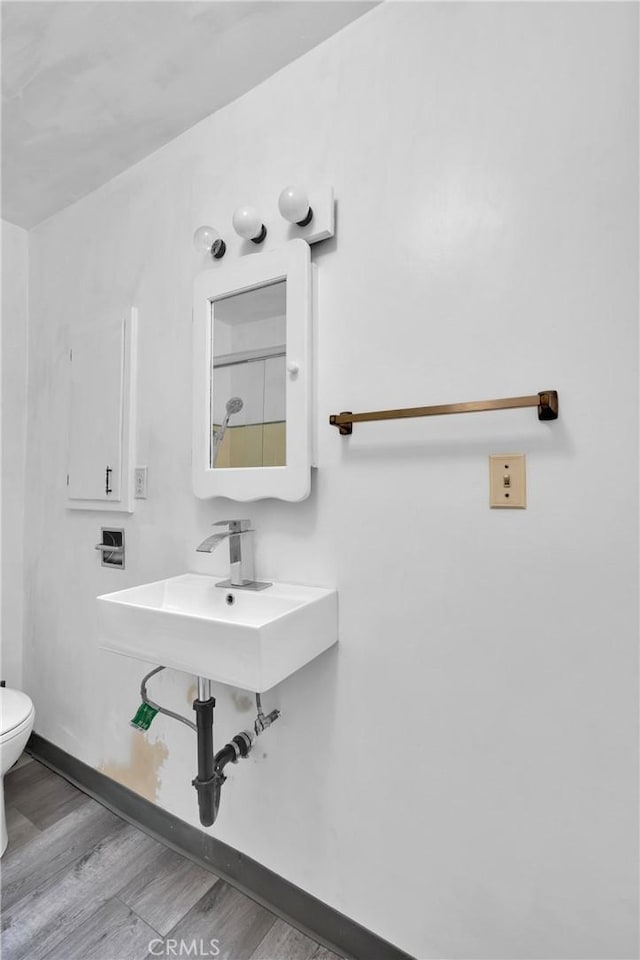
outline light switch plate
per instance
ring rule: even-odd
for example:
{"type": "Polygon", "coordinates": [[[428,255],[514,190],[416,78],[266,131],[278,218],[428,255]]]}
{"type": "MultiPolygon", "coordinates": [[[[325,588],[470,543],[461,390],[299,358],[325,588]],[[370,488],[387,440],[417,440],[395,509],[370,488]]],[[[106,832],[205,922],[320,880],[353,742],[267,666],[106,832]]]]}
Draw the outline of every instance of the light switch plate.
{"type": "Polygon", "coordinates": [[[147,476],[148,472],[146,466],[135,467],[135,474],[134,493],[135,499],[147,499],[147,476]]]}
{"type": "Polygon", "coordinates": [[[526,509],[526,459],[524,454],[499,454],[489,456],[490,478],[490,508],[526,509]]]}

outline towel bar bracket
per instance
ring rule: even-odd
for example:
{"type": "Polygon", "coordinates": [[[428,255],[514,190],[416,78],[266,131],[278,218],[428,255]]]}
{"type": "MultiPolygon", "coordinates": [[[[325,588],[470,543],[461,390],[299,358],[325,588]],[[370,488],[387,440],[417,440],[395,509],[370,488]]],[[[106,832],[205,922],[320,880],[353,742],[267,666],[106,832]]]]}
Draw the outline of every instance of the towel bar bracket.
{"type": "Polygon", "coordinates": [[[352,411],[344,411],[340,413],[339,417],[333,416],[330,417],[330,423],[337,426],[341,435],[344,436],[351,435],[353,431],[353,421],[342,421],[338,418],[348,417],[353,416],[352,411]]]}
{"type": "Polygon", "coordinates": [[[543,391],[538,394],[539,399],[538,410],[538,418],[542,421],[549,421],[558,419],[559,406],[558,405],[558,395],[557,391],[543,391]]]}

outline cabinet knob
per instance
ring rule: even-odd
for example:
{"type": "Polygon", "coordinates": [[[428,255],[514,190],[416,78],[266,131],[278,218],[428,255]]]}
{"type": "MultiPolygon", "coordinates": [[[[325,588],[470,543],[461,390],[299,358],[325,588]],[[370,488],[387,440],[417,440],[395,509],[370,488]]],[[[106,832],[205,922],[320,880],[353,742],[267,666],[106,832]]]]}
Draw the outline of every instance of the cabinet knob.
{"type": "Polygon", "coordinates": [[[287,371],[293,376],[298,374],[300,368],[298,362],[292,360],[287,363],[287,371]]]}

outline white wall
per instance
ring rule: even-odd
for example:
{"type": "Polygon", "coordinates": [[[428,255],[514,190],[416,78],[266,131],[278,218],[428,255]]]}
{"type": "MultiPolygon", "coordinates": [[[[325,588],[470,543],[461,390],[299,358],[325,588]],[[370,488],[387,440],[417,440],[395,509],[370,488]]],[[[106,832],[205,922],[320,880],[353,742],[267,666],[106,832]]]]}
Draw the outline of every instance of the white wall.
{"type": "Polygon", "coordinates": [[[28,276],[28,233],[20,228],[2,220],[2,385],[1,400],[2,414],[1,543],[0,673],[8,685],[20,688],[22,684],[22,647],[24,580],[23,552],[24,524],[24,496],[27,416],[28,276]]]}
{"type": "MultiPolygon", "coordinates": [[[[337,237],[312,251],[318,270],[316,333],[318,470],[308,502],[252,504],[258,575],[339,587],[341,644],[264,698],[284,715],[226,785],[216,835],[418,957],[633,957],[636,949],[637,571],[637,88],[637,6],[624,4],[394,4],[385,4],[91,196],[40,226],[32,233],[27,549],[26,683],[37,704],[36,731],[86,762],[99,765],[195,825],[195,745],[189,731],[159,717],[146,742],[129,728],[142,666],[96,650],[96,594],[195,568],[194,548],[215,520],[248,511],[228,501],[198,502],[190,491],[191,281],[202,264],[190,244],[194,227],[209,221],[228,233],[234,205],[251,201],[273,219],[278,191],[289,181],[334,183],[338,200],[337,237]],[[134,303],[140,311],[138,462],[149,467],[149,496],[126,521],[127,570],[103,570],[95,550],[102,515],[65,512],[65,326],[79,318],[92,325],[134,303]],[[361,426],[348,441],[327,424],[330,413],[530,393],[551,387],[560,390],[561,420],[541,425],[532,410],[361,426]],[[526,511],[489,511],[487,454],[526,452],[530,504],[526,511]]],[[[249,723],[253,710],[243,692],[218,687],[218,744],[249,723]]],[[[178,675],[157,681],[158,695],[187,712],[192,678],[178,675]]],[[[224,570],[222,553],[210,568],[224,570]]]]}

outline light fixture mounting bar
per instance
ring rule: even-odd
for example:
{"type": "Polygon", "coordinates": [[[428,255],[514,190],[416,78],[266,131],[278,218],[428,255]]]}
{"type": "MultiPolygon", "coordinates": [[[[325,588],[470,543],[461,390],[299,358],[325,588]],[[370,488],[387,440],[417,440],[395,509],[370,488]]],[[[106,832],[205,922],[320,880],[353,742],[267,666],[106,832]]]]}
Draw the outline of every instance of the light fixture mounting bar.
{"type": "Polygon", "coordinates": [[[310,245],[334,236],[335,230],[335,206],[334,191],[331,185],[308,190],[309,204],[313,214],[311,221],[307,225],[291,224],[286,224],[287,230],[287,239],[302,238],[310,245]]]}

